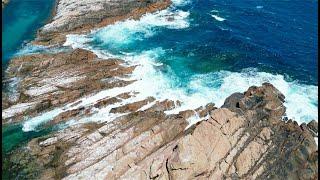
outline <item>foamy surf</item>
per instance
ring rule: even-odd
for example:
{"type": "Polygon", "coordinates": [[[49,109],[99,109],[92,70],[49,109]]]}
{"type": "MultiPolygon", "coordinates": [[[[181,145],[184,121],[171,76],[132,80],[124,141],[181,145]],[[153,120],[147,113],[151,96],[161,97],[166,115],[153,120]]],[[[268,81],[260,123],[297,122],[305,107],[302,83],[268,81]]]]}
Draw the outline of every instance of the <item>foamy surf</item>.
{"type": "Polygon", "coordinates": [[[127,44],[141,40],[153,36],[156,32],[155,28],[159,27],[163,27],[171,29],[181,29],[189,27],[189,23],[185,20],[189,16],[189,12],[179,11],[171,12],[168,10],[164,10],[154,14],[148,14],[142,17],[139,21],[133,20],[129,20],[122,22],[116,23],[116,24],[102,29],[95,34],[95,38],[104,41],[104,43],[113,43],[118,44],[120,41],[122,45],[127,44]]]}
{"type": "Polygon", "coordinates": [[[189,0],[172,0],[170,1],[174,4],[172,5],[179,7],[187,5],[191,3],[193,1],[189,0]]]}
{"type": "MultiPolygon", "coordinates": [[[[174,114],[184,110],[194,109],[212,102],[219,107],[223,104],[224,100],[233,93],[238,92],[243,92],[253,85],[258,86],[265,82],[271,83],[283,93],[286,97],[287,116],[294,119],[300,123],[309,121],[313,119],[318,120],[317,97],[318,86],[306,85],[295,81],[291,82],[286,81],[283,75],[259,72],[255,69],[248,69],[238,72],[222,71],[204,74],[193,75],[190,81],[184,86],[178,86],[175,82],[180,80],[174,73],[161,71],[162,65],[157,59],[161,56],[165,56],[166,50],[160,47],[140,52],[122,52],[122,48],[132,44],[138,43],[144,39],[154,36],[161,28],[174,29],[182,29],[190,27],[189,18],[189,12],[171,8],[151,14],[147,14],[143,16],[138,20],[129,19],[94,31],[87,35],[68,35],[64,46],[69,46],[73,48],[80,48],[92,51],[100,58],[106,59],[111,58],[116,58],[123,59],[126,66],[138,65],[129,77],[123,80],[137,80],[127,86],[105,90],[93,95],[82,98],[81,103],[76,106],[71,106],[72,103],[60,109],[61,112],[77,108],[81,106],[89,106],[101,99],[109,97],[114,97],[122,93],[129,92],[138,92],[137,95],[100,109],[92,109],[97,112],[93,116],[67,122],[68,125],[90,122],[109,122],[125,114],[114,114],[109,112],[112,108],[139,101],[151,96],[160,101],[167,99],[182,102],[180,107],[164,112],[167,114],[174,114]],[[115,53],[110,52],[110,50],[95,46],[93,42],[99,42],[103,47],[107,46],[119,50],[115,53]]],[[[23,124],[23,131],[29,131],[36,130],[38,126],[50,120],[46,114],[42,116],[30,119],[23,124]]],[[[191,125],[201,120],[196,114],[189,119],[191,125]]],[[[224,21],[225,19],[216,15],[210,15],[218,21],[224,21]]],[[[150,104],[139,110],[143,110],[153,105],[150,104]]]]}
{"type": "Polygon", "coordinates": [[[66,49],[59,47],[54,46],[56,45],[47,46],[39,45],[35,45],[31,43],[28,43],[24,45],[19,51],[14,54],[14,56],[18,56],[34,54],[43,53],[57,53],[65,51],[66,49]]]}
{"type": "Polygon", "coordinates": [[[24,122],[23,125],[22,129],[24,132],[35,131],[38,126],[40,126],[40,125],[50,121],[51,120],[60,113],[64,111],[60,108],[58,108],[53,110],[42,114],[36,117],[30,119],[24,122]]]}
{"type": "Polygon", "coordinates": [[[299,123],[311,121],[313,119],[318,120],[318,110],[317,106],[318,102],[316,97],[318,97],[318,88],[317,86],[301,84],[295,81],[290,82],[286,81],[284,76],[278,74],[276,75],[264,72],[259,72],[255,69],[246,69],[241,72],[220,71],[220,72],[194,76],[191,82],[200,91],[206,92],[211,91],[216,92],[211,95],[211,100],[219,107],[223,104],[225,99],[230,95],[235,92],[242,92],[246,91],[249,87],[254,85],[259,87],[263,82],[268,82],[272,84],[284,94],[286,98],[284,104],[287,108],[286,113],[287,117],[295,120],[299,122],[299,123]],[[219,83],[221,85],[214,86],[219,83]]]}
{"type": "MultiPolygon", "coordinates": [[[[159,101],[168,99],[182,102],[180,107],[166,112],[166,114],[175,114],[182,110],[194,109],[212,102],[220,107],[228,96],[235,92],[243,92],[253,85],[260,85],[265,82],[270,82],[283,93],[286,97],[287,116],[298,121],[300,123],[309,121],[313,119],[318,119],[317,100],[313,98],[317,96],[317,86],[304,85],[294,82],[286,82],[283,75],[273,75],[269,73],[262,72],[258,72],[254,69],[250,69],[240,72],[220,71],[220,72],[198,75],[194,75],[186,87],[183,88],[174,86],[171,77],[159,71],[154,64],[155,59],[152,59],[151,54],[161,50],[155,50],[145,52],[139,55],[134,55],[127,57],[121,57],[128,62],[134,64],[141,63],[127,80],[131,80],[136,79],[137,81],[125,87],[119,87],[102,91],[96,94],[82,98],[79,104],[71,107],[72,103],[67,105],[63,108],[54,110],[53,111],[31,119],[23,124],[23,131],[30,131],[34,130],[40,125],[47,122],[55,116],[64,111],[75,109],[81,106],[89,106],[101,99],[109,97],[114,97],[122,93],[129,92],[139,92],[136,96],[108,106],[104,108],[97,110],[97,113],[90,117],[75,121],[67,122],[71,125],[79,123],[94,122],[100,122],[111,121],[125,114],[114,114],[109,112],[112,108],[143,100],[150,96],[154,97],[159,101]],[[194,93],[187,93],[189,89],[194,93]]],[[[190,124],[194,124],[202,119],[198,118],[197,120],[196,115],[190,118],[190,124]]]]}
{"type": "Polygon", "coordinates": [[[216,15],[211,15],[214,19],[221,22],[227,20],[224,18],[220,17],[216,15]]]}

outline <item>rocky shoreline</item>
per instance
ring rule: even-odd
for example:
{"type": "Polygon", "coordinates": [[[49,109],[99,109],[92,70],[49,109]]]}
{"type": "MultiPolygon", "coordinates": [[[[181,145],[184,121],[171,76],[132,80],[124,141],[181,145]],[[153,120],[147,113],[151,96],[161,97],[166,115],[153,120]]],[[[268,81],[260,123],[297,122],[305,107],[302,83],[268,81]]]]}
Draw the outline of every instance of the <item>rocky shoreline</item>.
{"type": "Polygon", "coordinates": [[[103,27],[128,18],[137,19],[142,15],[146,13],[150,13],[161,10],[167,8],[171,4],[171,0],[162,0],[122,1],[118,0],[110,2],[101,0],[80,1],[58,0],[52,21],[47,24],[42,28],[38,31],[38,35],[36,39],[33,43],[40,45],[61,45],[65,42],[66,34],[79,34],[86,33],[95,28],[103,27]]]}
{"type": "MultiPolygon", "coordinates": [[[[245,93],[236,93],[227,98],[222,108],[217,108],[212,105],[172,115],[167,115],[163,112],[175,106],[171,101],[158,102],[148,109],[141,111],[133,111],[111,122],[101,123],[90,123],[71,126],[45,137],[36,138],[29,142],[26,149],[19,149],[10,156],[11,168],[24,168],[25,177],[45,179],[79,179],[83,178],[108,179],[210,179],[214,178],[223,179],[318,179],[318,148],[314,140],[318,132],[318,126],[316,121],[299,125],[293,120],[281,120],[286,110],[283,105],[284,97],[279,91],[270,84],[266,83],[259,87],[250,87],[245,93]],[[201,117],[210,114],[208,118],[195,124],[188,128],[189,123],[188,119],[196,110],[201,117]],[[30,171],[30,164],[34,165],[30,171]]],[[[119,108],[128,111],[138,109],[141,103],[119,108]]]]}
{"type": "MultiPolygon", "coordinates": [[[[127,87],[138,81],[128,77],[137,68],[120,59],[103,59],[88,50],[78,49],[68,49],[62,52],[47,54],[36,54],[20,56],[12,59],[6,72],[6,82],[11,88],[11,93],[2,93],[2,124],[21,123],[27,118],[33,120],[23,126],[26,131],[59,125],[65,128],[42,137],[32,139],[26,146],[12,151],[6,160],[5,167],[13,173],[11,178],[38,179],[209,179],[318,179],[318,147],[314,139],[318,137],[318,121],[300,124],[292,120],[282,119],[285,114],[284,95],[271,84],[265,83],[259,87],[252,86],[245,93],[236,93],[227,98],[220,109],[212,104],[168,115],[166,111],[178,108],[182,102],[170,100],[159,100],[153,97],[139,97],[139,92],[127,91],[127,87]],[[97,118],[96,122],[87,122],[82,119],[97,118]],[[96,116],[105,111],[112,116],[96,116]],[[193,122],[195,115],[199,119],[193,122]]],[[[72,33],[85,33],[94,28],[102,27],[127,18],[138,18],[147,12],[153,12],[170,6],[170,1],[164,0],[138,1],[107,1],[99,0],[81,1],[59,0],[53,20],[39,30],[35,44],[61,46],[65,41],[65,35],[72,33]]]]}

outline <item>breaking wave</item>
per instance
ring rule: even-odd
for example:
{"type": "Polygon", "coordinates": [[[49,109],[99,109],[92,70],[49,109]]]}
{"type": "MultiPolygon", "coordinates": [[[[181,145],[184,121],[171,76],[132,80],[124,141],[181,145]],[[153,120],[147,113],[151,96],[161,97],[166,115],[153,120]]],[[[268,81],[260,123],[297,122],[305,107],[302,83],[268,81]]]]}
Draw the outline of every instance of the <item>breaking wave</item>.
{"type": "MultiPolygon", "coordinates": [[[[33,118],[27,121],[23,125],[23,131],[30,131],[34,130],[43,123],[49,121],[53,114],[82,106],[86,106],[91,104],[102,98],[109,97],[113,97],[124,92],[139,92],[139,94],[131,98],[122,101],[99,110],[94,116],[75,121],[69,121],[70,124],[92,121],[109,121],[121,115],[109,113],[111,108],[144,99],[147,97],[152,96],[159,100],[172,99],[182,101],[181,107],[165,112],[169,114],[188,109],[194,109],[212,102],[220,107],[228,96],[236,92],[243,92],[253,85],[258,86],[265,82],[270,82],[286,96],[285,106],[287,107],[287,116],[299,122],[306,122],[313,119],[318,120],[318,111],[317,107],[318,87],[316,86],[302,84],[296,81],[286,81],[283,75],[264,72],[260,72],[253,68],[244,70],[240,72],[221,71],[202,74],[193,74],[189,80],[182,86],[178,83],[180,79],[174,72],[170,71],[170,67],[164,65],[157,59],[166,55],[166,50],[161,47],[151,49],[139,52],[121,53],[116,53],[109,50],[109,48],[119,50],[119,52],[129,45],[133,46],[145,38],[153,37],[161,28],[178,29],[189,28],[189,12],[176,9],[172,7],[152,14],[147,14],[141,17],[140,20],[128,20],[116,23],[94,31],[87,35],[68,35],[64,45],[74,48],[81,48],[89,50],[95,53],[98,57],[106,59],[112,57],[123,59],[128,65],[138,65],[130,76],[125,80],[138,80],[133,83],[124,87],[105,90],[91,96],[82,98],[80,105],[70,107],[70,104],[38,117],[33,118]],[[94,45],[99,43],[101,46],[94,45]],[[168,70],[163,71],[164,68],[168,70]]],[[[173,3],[179,4],[180,0],[173,3]]]]}

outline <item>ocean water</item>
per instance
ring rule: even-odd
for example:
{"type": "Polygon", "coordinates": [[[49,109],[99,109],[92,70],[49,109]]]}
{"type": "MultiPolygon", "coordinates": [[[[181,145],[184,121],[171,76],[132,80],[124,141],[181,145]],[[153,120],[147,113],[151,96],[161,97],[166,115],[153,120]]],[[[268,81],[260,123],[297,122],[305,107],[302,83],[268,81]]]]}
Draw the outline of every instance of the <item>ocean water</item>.
{"type": "MultiPolygon", "coordinates": [[[[153,96],[159,99],[171,99],[183,101],[182,107],[170,113],[186,109],[195,108],[213,101],[218,107],[222,105],[226,97],[235,92],[243,92],[252,85],[260,85],[264,82],[270,82],[282,92],[286,97],[287,116],[301,123],[314,119],[318,120],[318,106],[317,45],[317,1],[267,1],[235,0],[231,1],[223,0],[199,1],[194,0],[186,1],[175,0],[170,8],[156,13],[144,15],[140,20],[128,20],[93,31],[86,35],[68,35],[65,45],[75,48],[84,48],[92,51],[102,58],[117,57],[125,60],[129,64],[139,65],[131,78],[140,80],[130,90],[141,92],[145,97],[153,96]]],[[[100,118],[105,117],[108,113],[101,113],[100,118]]]]}
{"type": "MultiPolygon", "coordinates": [[[[50,16],[54,5],[55,0],[11,0],[2,10],[2,76],[6,68],[11,57],[15,55],[20,52],[25,53],[26,47],[29,47],[28,43],[35,38],[36,33],[39,28],[44,25],[50,16]]],[[[22,124],[17,124],[8,126],[6,125],[2,127],[2,154],[6,153],[10,151],[18,145],[20,145],[34,137],[45,134],[49,132],[49,130],[43,130],[36,132],[22,132],[22,124]]],[[[33,52],[38,50],[42,47],[32,47],[33,52]]]]}
{"type": "MultiPolygon", "coordinates": [[[[35,132],[41,132],[41,124],[51,120],[56,113],[87,105],[101,98],[113,96],[127,91],[140,92],[136,97],[114,105],[120,105],[143,99],[149,96],[153,96],[160,100],[168,99],[177,100],[183,102],[181,107],[165,113],[169,114],[188,109],[193,109],[211,102],[221,107],[226,97],[235,92],[243,92],[253,85],[260,85],[265,82],[270,82],[282,92],[286,97],[287,116],[294,119],[300,123],[309,121],[313,119],[318,120],[318,98],[317,49],[318,45],[317,36],[317,1],[287,1],[215,0],[208,1],[192,0],[173,0],[173,4],[168,9],[145,15],[138,20],[128,20],[95,30],[88,34],[82,35],[68,35],[64,46],[91,50],[101,58],[116,57],[125,60],[126,65],[138,65],[131,76],[125,79],[137,81],[124,88],[117,88],[103,91],[93,96],[83,98],[81,103],[76,106],[70,106],[70,104],[25,121],[14,130],[8,129],[5,137],[9,140],[11,132],[15,132],[19,143],[22,135],[35,132]]],[[[111,120],[119,116],[108,112],[113,106],[108,106],[89,118],[76,121],[69,121],[67,125],[82,122],[111,120]]],[[[26,45],[21,48],[16,46],[19,54],[49,50],[44,47],[26,45]]],[[[193,118],[191,122],[197,122],[193,118]]]]}
{"type": "Polygon", "coordinates": [[[44,25],[50,16],[55,2],[54,0],[11,0],[2,10],[2,69],[5,70],[11,57],[27,44],[29,42],[35,38],[36,33],[38,29],[44,25]]]}

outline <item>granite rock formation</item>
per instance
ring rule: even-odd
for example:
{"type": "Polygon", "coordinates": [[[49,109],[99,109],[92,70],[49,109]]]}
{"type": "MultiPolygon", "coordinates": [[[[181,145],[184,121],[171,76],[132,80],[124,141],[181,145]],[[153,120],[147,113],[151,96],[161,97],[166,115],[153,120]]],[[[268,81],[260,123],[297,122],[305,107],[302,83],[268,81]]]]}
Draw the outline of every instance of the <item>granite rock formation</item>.
{"type": "Polygon", "coordinates": [[[126,19],[131,18],[135,19],[148,12],[152,12],[157,11],[163,9],[167,7],[171,4],[171,0],[89,0],[58,0],[55,15],[50,23],[46,24],[44,27],[39,30],[37,40],[33,43],[45,45],[54,44],[62,44],[65,40],[65,35],[72,33],[83,33],[88,31],[94,28],[101,27],[114,23],[114,22],[126,19]]]}
{"type": "MultiPolygon", "coordinates": [[[[57,125],[64,125],[61,129],[44,136],[32,139],[28,144],[11,152],[4,164],[10,170],[12,178],[27,179],[198,179],[318,179],[318,147],[315,141],[318,135],[318,126],[317,121],[299,125],[296,121],[282,119],[286,109],[283,104],[285,97],[273,85],[266,83],[259,87],[252,86],[245,93],[236,93],[227,98],[220,109],[211,104],[198,108],[172,113],[166,112],[180,107],[182,102],[168,99],[162,100],[151,97],[140,96],[141,92],[132,92],[130,87],[140,79],[130,79],[130,74],[138,68],[119,59],[101,59],[91,52],[83,49],[76,49],[52,54],[35,54],[18,57],[11,60],[4,83],[8,85],[11,92],[2,94],[2,124],[20,122],[49,113],[41,125],[45,128],[57,125]],[[82,121],[86,119],[92,120],[103,111],[95,121],[82,121]],[[191,120],[196,116],[198,121],[191,120]]],[[[65,40],[65,35],[71,33],[82,33],[94,28],[104,26],[128,18],[137,18],[144,13],[166,8],[171,2],[164,0],[135,0],[125,1],[115,0],[111,1],[99,0],[58,0],[54,19],[41,29],[35,42],[39,44],[62,44],[65,40]]]]}
{"type": "Polygon", "coordinates": [[[290,120],[286,121],[281,120],[285,112],[283,94],[270,84],[266,83],[259,87],[250,87],[246,92],[234,94],[227,98],[223,107],[219,108],[208,105],[197,110],[199,114],[209,114],[208,118],[195,124],[188,128],[188,112],[171,115],[166,115],[163,111],[172,107],[173,103],[169,101],[159,103],[143,111],[134,111],[111,122],[98,124],[85,124],[72,126],[45,137],[37,138],[28,143],[28,147],[24,152],[29,159],[36,159],[37,170],[43,179],[86,179],[90,178],[101,179],[318,179],[318,149],[314,139],[317,135],[313,127],[318,127],[315,121],[305,124],[298,125],[295,121],[290,120]]]}
{"type": "Polygon", "coordinates": [[[98,92],[103,89],[108,89],[116,87],[121,87],[129,84],[133,81],[125,81],[118,78],[125,77],[133,71],[134,67],[125,66],[124,61],[117,59],[110,59],[106,60],[100,59],[93,53],[82,49],[76,49],[71,51],[54,54],[37,54],[19,57],[12,59],[8,68],[6,76],[8,84],[19,83],[17,87],[11,87],[12,92],[9,94],[3,94],[2,103],[2,123],[14,122],[18,122],[27,116],[31,117],[38,114],[77,100],[83,96],[98,92]]]}

